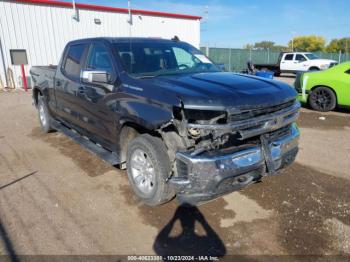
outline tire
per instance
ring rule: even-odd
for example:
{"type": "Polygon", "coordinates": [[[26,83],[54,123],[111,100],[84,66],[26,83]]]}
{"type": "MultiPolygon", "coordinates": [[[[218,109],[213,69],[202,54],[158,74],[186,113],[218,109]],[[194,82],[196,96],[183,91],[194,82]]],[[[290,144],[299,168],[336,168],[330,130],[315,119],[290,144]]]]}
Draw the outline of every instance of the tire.
{"type": "Polygon", "coordinates": [[[51,126],[51,116],[50,116],[46,102],[43,96],[39,94],[38,99],[38,104],[37,106],[38,110],[38,114],[39,120],[42,130],[46,133],[53,131],[52,127],[51,126]]]}
{"type": "Polygon", "coordinates": [[[319,71],[321,70],[317,67],[313,67],[309,68],[309,71],[319,71]]]}
{"type": "Polygon", "coordinates": [[[146,204],[152,206],[160,205],[169,201],[175,196],[175,193],[166,181],[171,172],[171,166],[167,150],[162,140],[147,134],[143,134],[132,140],[128,146],[127,157],[127,172],[129,181],[135,194],[146,204]]]}
{"type": "Polygon", "coordinates": [[[309,97],[309,106],[315,110],[323,112],[332,111],[336,106],[336,96],[335,94],[330,88],[321,86],[322,87],[318,87],[313,90],[312,91],[309,97]]]}

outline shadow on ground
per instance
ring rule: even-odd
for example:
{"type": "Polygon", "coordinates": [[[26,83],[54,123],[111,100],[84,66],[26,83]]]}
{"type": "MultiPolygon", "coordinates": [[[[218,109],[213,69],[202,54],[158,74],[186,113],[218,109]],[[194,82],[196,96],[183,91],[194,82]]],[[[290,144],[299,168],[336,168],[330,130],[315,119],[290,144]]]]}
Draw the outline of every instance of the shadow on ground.
{"type": "Polygon", "coordinates": [[[217,234],[208,223],[197,207],[191,207],[179,206],[174,215],[169,222],[158,234],[153,245],[153,248],[156,254],[164,256],[169,255],[179,255],[196,256],[203,255],[219,257],[223,257],[226,253],[226,249],[222,241],[217,234]],[[172,232],[177,221],[181,224],[181,228],[180,232],[172,232]],[[202,232],[195,229],[195,225],[197,222],[202,229],[202,232]]]}

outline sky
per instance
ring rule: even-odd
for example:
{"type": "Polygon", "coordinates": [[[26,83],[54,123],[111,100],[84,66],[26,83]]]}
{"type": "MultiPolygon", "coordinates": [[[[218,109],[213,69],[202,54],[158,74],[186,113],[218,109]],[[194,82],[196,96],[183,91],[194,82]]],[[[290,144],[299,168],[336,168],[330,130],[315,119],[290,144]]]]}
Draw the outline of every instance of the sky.
{"type": "MultiPolygon", "coordinates": [[[[307,35],[313,34],[324,36],[328,42],[333,38],[350,37],[350,0],[232,0],[152,0],[131,0],[132,8],[202,16],[201,29],[201,46],[205,45],[221,47],[242,47],[246,44],[253,44],[260,41],[269,40],[281,45],[287,45],[292,36],[307,35]]],[[[76,0],[76,2],[104,5],[119,7],[127,7],[127,0],[76,0]]]]}

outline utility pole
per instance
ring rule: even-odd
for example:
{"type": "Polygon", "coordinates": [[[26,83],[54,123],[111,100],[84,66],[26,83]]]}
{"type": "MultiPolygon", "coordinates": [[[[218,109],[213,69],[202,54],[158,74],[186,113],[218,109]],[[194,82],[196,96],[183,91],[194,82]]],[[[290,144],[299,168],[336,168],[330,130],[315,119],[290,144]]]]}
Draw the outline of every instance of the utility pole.
{"type": "Polygon", "coordinates": [[[128,0],[128,11],[129,19],[127,21],[130,25],[131,26],[133,22],[132,19],[131,4],[131,0],[128,0]]]}
{"type": "Polygon", "coordinates": [[[294,52],[294,36],[296,32],[295,31],[291,31],[292,39],[292,50],[290,51],[294,52]]]}
{"type": "Polygon", "coordinates": [[[77,8],[76,10],[76,5],[75,0],[72,0],[72,5],[74,13],[72,16],[73,19],[79,22],[79,14],[77,8]]]}

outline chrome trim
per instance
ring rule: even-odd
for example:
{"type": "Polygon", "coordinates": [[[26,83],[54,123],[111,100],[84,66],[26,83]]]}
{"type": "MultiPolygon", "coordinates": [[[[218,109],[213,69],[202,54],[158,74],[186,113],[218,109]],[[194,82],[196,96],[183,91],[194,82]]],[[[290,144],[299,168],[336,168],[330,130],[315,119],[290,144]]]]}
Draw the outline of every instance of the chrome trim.
{"type": "MultiPolygon", "coordinates": [[[[190,176],[195,174],[199,175],[204,172],[213,176],[214,176],[228,170],[233,174],[243,174],[241,173],[252,171],[265,164],[265,159],[263,155],[263,151],[262,146],[256,146],[226,155],[212,156],[193,156],[189,153],[177,152],[175,157],[187,164],[190,176]]],[[[291,125],[291,132],[287,135],[276,140],[272,141],[268,144],[271,153],[271,157],[274,163],[276,169],[279,169],[282,163],[283,156],[294,149],[298,148],[298,140],[300,133],[296,124],[295,123],[291,125]]]]}

